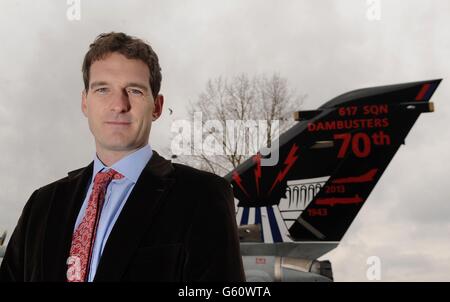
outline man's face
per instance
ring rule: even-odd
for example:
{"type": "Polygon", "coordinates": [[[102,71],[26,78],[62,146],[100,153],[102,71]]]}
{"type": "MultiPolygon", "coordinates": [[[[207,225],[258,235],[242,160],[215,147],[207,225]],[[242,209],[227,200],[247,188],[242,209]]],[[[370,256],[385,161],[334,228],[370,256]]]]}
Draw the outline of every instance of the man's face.
{"type": "Polygon", "coordinates": [[[95,139],[97,152],[115,151],[129,153],[147,144],[151,127],[151,123],[161,115],[163,104],[163,98],[161,94],[154,99],[149,83],[149,68],[142,60],[129,59],[118,53],[112,53],[102,59],[94,62],[90,68],[90,78],[88,92],[83,92],[82,101],[82,111],[88,119],[89,127],[95,139]]]}

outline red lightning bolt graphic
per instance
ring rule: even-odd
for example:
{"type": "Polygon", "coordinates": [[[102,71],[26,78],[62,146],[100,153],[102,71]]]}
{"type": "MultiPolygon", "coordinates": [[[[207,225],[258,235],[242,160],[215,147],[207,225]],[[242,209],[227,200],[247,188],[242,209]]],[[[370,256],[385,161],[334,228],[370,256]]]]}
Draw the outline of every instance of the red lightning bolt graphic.
{"type": "Polygon", "coordinates": [[[296,144],[293,144],[289,153],[284,163],[287,165],[284,169],[283,171],[280,171],[271,188],[269,192],[269,194],[270,194],[276,185],[276,184],[281,182],[285,177],[287,173],[293,165],[298,158],[299,157],[295,156],[296,153],[298,149],[299,149],[296,144]]]}
{"type": "Polygon", "coordinates": [[[255,179],[257,191],[257,195],[259,196],[259,181],[261,177],[261,156],[259,153],[253,157],[253,161],[256,162],[256,166],[254,172],[255,179]]]}
{"type": "Polygon", "coordinates": [[[250,198],[249,195],[243,187],[241,183],[242,180],[241,179],[239,175],[236,171],[234,171],[232,177],[232,178],[239,187],[246,195],[249,199],[250,198]]]}

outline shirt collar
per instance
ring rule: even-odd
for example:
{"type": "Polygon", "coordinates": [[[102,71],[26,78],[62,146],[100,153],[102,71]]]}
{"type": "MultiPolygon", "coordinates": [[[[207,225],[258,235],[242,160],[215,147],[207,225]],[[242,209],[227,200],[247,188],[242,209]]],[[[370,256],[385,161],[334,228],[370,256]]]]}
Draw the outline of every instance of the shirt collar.
{"type": "Polygon", "coordinates": [[[96,174],[104,169],[111,168],[120,173],[126,178],[136,183],[142,171],[145,167],[152,156],[153,153],[150,144],[143,147],[128,155],[117,162],[110,167],[105,166],[102,161],[98,157],[96,153],[94,160],[93,175],[93,180],[96,174]]]}

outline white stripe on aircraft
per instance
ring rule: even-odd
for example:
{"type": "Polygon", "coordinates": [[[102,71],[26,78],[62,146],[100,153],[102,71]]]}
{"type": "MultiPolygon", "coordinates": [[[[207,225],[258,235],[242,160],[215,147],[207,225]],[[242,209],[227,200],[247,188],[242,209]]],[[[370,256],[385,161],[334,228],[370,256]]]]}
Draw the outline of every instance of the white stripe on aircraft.
{"type": "Polygon", "coordinates": [[[261,207],[261,216],[263,232],[263,239],[264,243],[273,243],[273,238],[271,232],[270,225],[269,221],[266,207],[261,207]]]}
{"type": "Polygon", "coordinates": [[[281,214],[279,210],[278,206],[274,205],[275,206],[272,206],[276,220],[282,239],[283,242],[292,242],[292,240],[288,235],[289,233],[285,223],[281,214]]]}

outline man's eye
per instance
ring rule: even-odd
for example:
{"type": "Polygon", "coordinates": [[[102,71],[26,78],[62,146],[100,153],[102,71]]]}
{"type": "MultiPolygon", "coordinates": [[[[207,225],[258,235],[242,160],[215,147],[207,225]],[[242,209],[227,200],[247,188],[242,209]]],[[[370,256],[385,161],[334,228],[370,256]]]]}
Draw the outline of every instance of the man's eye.
{"type": "Polygon", "coordinates": [[[108,92],[108,88],[104,87],[100,87],[102,88],[98,88],[94,91],[97,93],[104,94],[108,92]]]}
{"type": "Polygon", "coordinates": [[[132,88],[128,89],[128,92],[134,95],[139,95],[139,96],[143,95],[143,92],[142,91],[138,89],[137,89],[132,88]]]}

